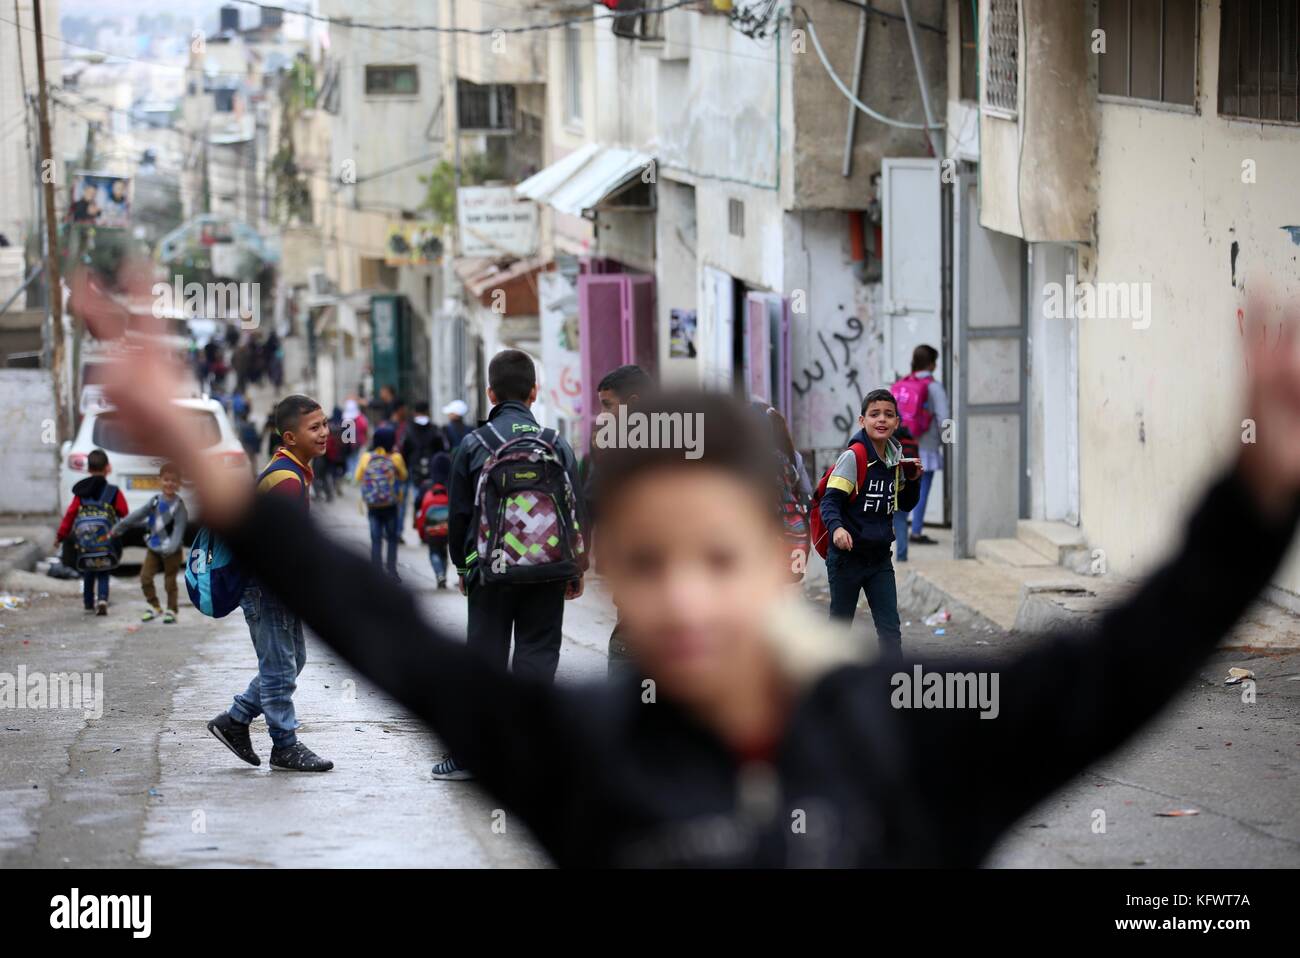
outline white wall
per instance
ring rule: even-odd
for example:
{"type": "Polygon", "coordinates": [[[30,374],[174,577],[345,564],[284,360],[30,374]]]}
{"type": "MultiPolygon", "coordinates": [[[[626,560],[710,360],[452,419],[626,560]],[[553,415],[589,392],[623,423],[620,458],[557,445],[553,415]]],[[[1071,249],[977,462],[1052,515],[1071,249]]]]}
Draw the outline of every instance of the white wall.
{"type": "MultiPolygon", "coordinates": [[[[1121,104],[1101,104],[1096,280],[1151,283],[1153,307],[1149,329],[1134,329],[1128,321],[1080,321],[1081,516],[1090,543],[1105,550],[1110,569],[1126,574],[1149,564],[1182,528],[1182,518],[1211,476],[1227,468],[1240,448],[1242,358],[1235,315],[1243,276],[1266,277],[1277,286],[1296,288],[1300,250],[1280,227],[1300,222],[1300,193],[1296,179],[1300,150],[1300,128],[1228,120],[1217,116],[1218,3],[1201,3],[1198,114],[1188,114],[1121,104]],[[1257,165],[1256,183],[1242,183],[1242,164],[1249,159],[1257,165]],[[1234,287],[1230,259],[1234,241],[1240,248],[1234,287]]],[[[1289,590],[1300,591],[1300,571],[1293,566],[1278,581],[1289,590]]]]}
{"type": "Polygon", "coordinates": [[[57,510],[58,447],[52,442],[48,443],[43,440],[52,436],[54,409],[51,375],[48,370],[2,369],[0,373],[0,462],[4,463],[5,480],[0,485],[0,513],[49,513],[57,510]]]}

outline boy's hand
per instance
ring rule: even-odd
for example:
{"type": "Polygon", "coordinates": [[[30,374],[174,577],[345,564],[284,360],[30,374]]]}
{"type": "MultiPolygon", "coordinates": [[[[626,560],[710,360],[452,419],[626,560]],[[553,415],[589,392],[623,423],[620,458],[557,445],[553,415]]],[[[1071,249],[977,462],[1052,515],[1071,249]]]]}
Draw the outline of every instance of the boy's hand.
{"type": "Polygon", "coordinates": [[[851,536],[847,529],[841,526],[834,531],[832,539],[834,545],[843,551],[850,551],[853,546],[853,541],[851,536]]]}
{"type": "Polygon", "coordinates": [[[584,580],[581,575],[575,579],[570,580],[566,583],[565,596],[565,600],[571,600],[580,597],[584,591],[584,580]]]}
{"type": "Polygon", "coordinates": [[[1246,341],[1248,406],[1247,421],[1252,427],[1251,441],[1244,441],[1239,468],[1240,475],[1253,492],[1262,510],[1278,517],[1284,516],[1300,493],[1300,354],[1297,349],[1300,302],[1293,300],[1284,306],[1265,293],[1257,292],[1251,295],[1247,304],[1242,333],[1246,341]]]}
{"type": "Polygon", "coordinates": [[[920,478],[923,473],[921,461],[916,459],[905,459],[901,461],[903,475],[909,481],[914,481],[920,478]]]}
{"type": "Polygon", "coordinates": [[[465,577],[462,575],[458,575],[458,587],[459,591],[462,596],[468,596],[465,577]]]}
{"type": "MultiPolygon", "coordinates": [[[[153,453],[179,463],[183,473],[191,477],[203,508],[205,524],[221,529],[237,522],[251,503],[253,489],[242,471],[219,467],[206,456],[200,436],[186,412],[169,400],[187,394],[184,369],[162,344],[166,329],[163,321],[147,315],[131,318],[121,303],[94,282],[85,268],[78,268],[71,277],[70,313],[85,321],[95,337],[103,341],[124,339],[128,324],[144,335],[122,353],[122,361],[112,363],[105,391],[119,413],[118,422],[130,437],[153,453]]],[[[147,301],[151,295],[152,266],[146,261],[134,260],[122,265],[117,280],[124,298],[147,301]]]]}

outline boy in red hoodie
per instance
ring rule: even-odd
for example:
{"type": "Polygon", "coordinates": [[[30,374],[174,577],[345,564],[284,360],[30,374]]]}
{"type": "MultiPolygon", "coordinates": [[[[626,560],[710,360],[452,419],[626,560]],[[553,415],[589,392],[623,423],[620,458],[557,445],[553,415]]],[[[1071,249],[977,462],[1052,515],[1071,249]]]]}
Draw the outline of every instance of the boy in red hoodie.
{"type": "MultiPolygon", "coordinates": [[[[61,543],[73,533],[73,526],[84,504],[88,510],[106,510],[113,514],[104,518],[109,529],[119,520],[125,517],[129,511],[124,495],[118,487],[109,484],[106,478],[111,469],[107,454],[101,449],[94,449],[87,458],[87,465],[90,475],[73,486],[73,497],[56,534],[56,544],[61,543]]],[[[104,560],[98,563],[102,568],[82,569],[84,610],[103,616],[107,614],[111,567],[116,565],[116,560],[104,560]],[[94,601],[97,590],[98,602],[94,601]]],[[[110,552],[116,552],[116,546],[109,542],[105,544],[110,552]]]]}

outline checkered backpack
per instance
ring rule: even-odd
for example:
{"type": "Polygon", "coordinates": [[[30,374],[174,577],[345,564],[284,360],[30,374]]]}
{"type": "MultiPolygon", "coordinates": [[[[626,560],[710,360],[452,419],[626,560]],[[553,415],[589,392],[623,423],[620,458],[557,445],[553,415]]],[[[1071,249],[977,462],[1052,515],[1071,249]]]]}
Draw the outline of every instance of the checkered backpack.
{"type": "Polygon", "coordinates": [[[472,434],[489,452],[481,469],[476,490],[476,552],[472,555],[481,582],[532,583],[572,579],[582,574],[588,563],[579,521],[576,496],[568,473],[556,449],[557,435],[553,428],[537,429],[507,440],[492,423],[472,434]]]}

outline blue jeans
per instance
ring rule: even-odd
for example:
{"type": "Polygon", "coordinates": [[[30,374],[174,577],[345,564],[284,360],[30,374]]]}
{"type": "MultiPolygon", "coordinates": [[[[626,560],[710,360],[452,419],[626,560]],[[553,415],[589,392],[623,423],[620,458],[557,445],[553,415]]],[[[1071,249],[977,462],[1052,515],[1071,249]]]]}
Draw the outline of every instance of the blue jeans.
{"type": "Polygon", "coordinates": [[[275,746],[283,747],[295,745],[298,724],[292,699],[296,686],[296,680],[306,663],[305,639],[300,619],[255,581],[246,587],[240,602],[258,659],[258,673],[245,691],[235,697],[229,712],[238,721],[249,723],[260,714],[265,715],[270,735],[275,746]]]}
{"type": "Polygon", "coordinates": [[[387,568],[390,573],[395,573],[398,544],[397,540],[399,527],[398,506],[391,506],[386,508],[371,510],[369,516],[372,564],[383,569],[381,558],[381,548],[384,540],[387,540],[387,568]]]}
{"type": "Polygon", "coordinates": [[[934,471],[927,470],[922,473],[920,480],[919,500],[916,507],[912,512],[912,533],[919,536],[923,530],[923,523],[932,482],[934,477],[934,471]]]}
{"type": "Polygon", "coordinates": [[[909,514],[901,511],[895,511],[892,518],[893,524],[895,548],[895,556],[900,561],[907,561],[909,537],[909,514]]]}
{"type": "Polygon", "coordinates": [[[912,535],[922,535],[925,512],[934,475],[934,471],[924,471],[921,476],[918,503],[911,513],[895,512],[893,518],[896,547],[896,554],[900,561],[906,560],[908,551],[907,547],[909,527],[912,535]]]}
{"type": "Polygon", "coordinates": [[[436,578],[441,581],[446,579],[447,555],[447,547],[445,542],[437,545],[431,543],[428,547],[428,551],[431,564],[436,578]]]}
{"type": "Polygon", "coordinates": [[[98,600],[107,601],[109,596],[110,572],[83,572],[83,598],[85,609],[94,608],[96,587],[98,594],[98,600]]]}
{"type": "Polygon", "coordinates": [[[832,545],[828,550],[827,563],[831,602],[830,607],[831,618],[848,622],[853,622],[860,592],[866,593],[881,653],[886,656],[901,656],[901,632],[893,565],[886,551],[881,558],[873,559],[851,552],[846,552],[832,545]]]}
{"type": "Polygon", "coordinates": [[[402,534],[403,526],[406,518],[408,502],[411,498],[414,488],[409,478],[406,482],[399,482],[397,489],[398,497],[397,508],[397,531],[398,535],[402,534]]]}

